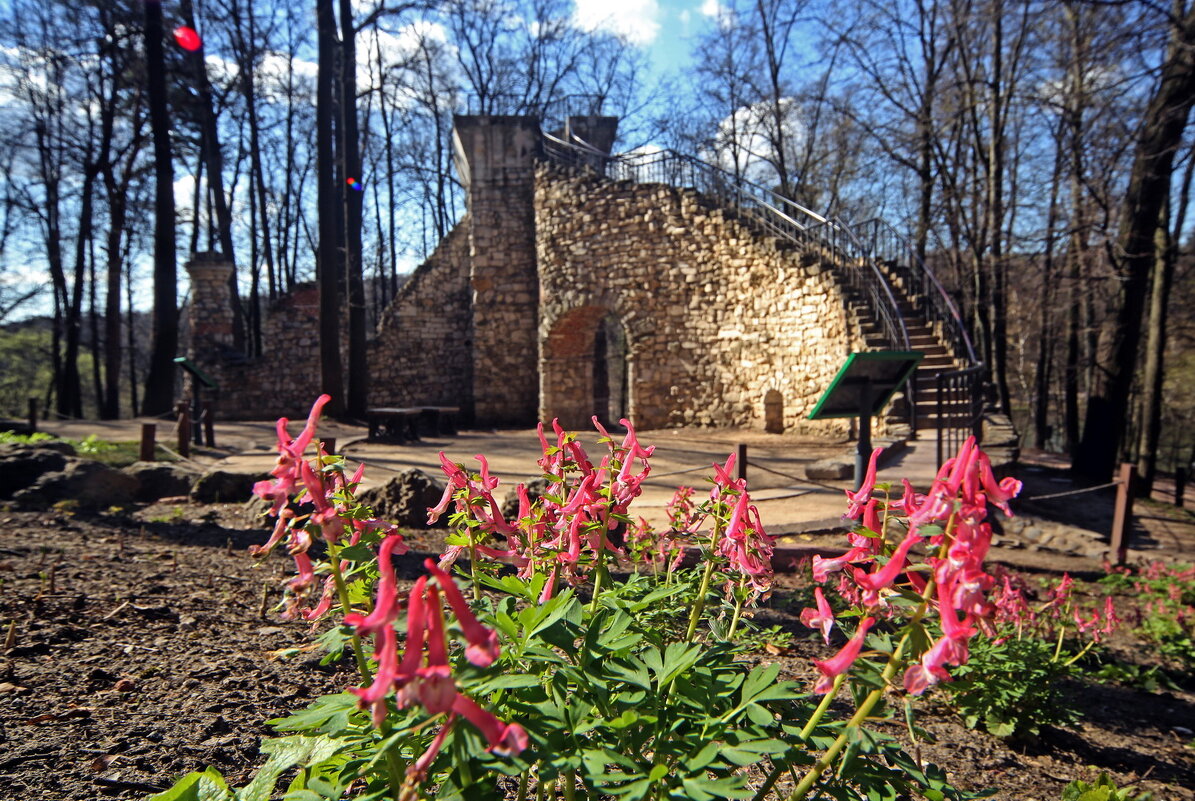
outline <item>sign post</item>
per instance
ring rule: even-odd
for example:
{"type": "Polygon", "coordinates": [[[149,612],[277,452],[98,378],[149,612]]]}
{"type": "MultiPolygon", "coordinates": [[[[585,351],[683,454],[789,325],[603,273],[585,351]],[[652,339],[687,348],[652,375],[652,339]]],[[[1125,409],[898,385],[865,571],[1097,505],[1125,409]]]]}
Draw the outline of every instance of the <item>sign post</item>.
{"type": "Polygon", "coordinates": [[[854,483],[856,490],[861,486],[871,452],[871,418],[882,410],[913,373],[924,354],[913,351],[872,351],[851,353],[809,415],[810,420],[838,418],[858,418],[858,438],[856,452],[854,483]]]}

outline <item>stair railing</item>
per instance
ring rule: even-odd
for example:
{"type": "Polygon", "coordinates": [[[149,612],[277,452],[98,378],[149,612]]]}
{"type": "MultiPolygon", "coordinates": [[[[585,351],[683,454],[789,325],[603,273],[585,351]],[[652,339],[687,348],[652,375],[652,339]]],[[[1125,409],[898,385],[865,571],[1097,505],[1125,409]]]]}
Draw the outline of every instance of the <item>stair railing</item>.
{"type": "Polygon", "coordinates": [[[831,260],[868,305],[885,338],[894,348],[908,350],[910,346],[906,327],[892,290],[869,250],[851,227],[839,219],[822,216],[779,194],[691,156],[668,150],[637,154],[608,155],[580,140],[568,142],[544,132],[544,153],[552,161],[567,167],[592,169],[610,179],[641,184],[659,183],[677,187],[689,187],[740,213],[764,232],[789,241],[805,249],[819,249],[822,256],[831,260]]]}
{"type": "Polygon", "coordinates": [[[875,218],[857,225],[856,229],[867,244],[870,253],[883,270],[898,280],[904,288],[904,295],[951,346],[953,355],[968,367],[980,364],[965,325],[956,305],[931,269],[926,265],[906,238],[883,219],[875,218]]]}
{"type": "Polygon", "coordinates": [[[945,459],[956,453],[968,436],[974,436],[978,442],[982,442],[984,366],[980,364],[965,369],[941,373],[935,376],[937,427],[937,463],[940,467],[945,459]]]}

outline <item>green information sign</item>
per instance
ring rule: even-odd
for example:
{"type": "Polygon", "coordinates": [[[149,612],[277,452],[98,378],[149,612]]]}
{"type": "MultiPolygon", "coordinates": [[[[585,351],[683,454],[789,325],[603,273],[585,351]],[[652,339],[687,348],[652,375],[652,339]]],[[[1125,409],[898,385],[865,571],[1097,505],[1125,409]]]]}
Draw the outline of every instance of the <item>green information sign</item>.
{"type": "Polygon", "coordinates": [[[856,490],[862,483],[864,471],[871,452],[870,419],[881,411],[912,374],[925,354],[920,352],[884,351],[851,353],[809,415],[810,420],[859,417],[859,437],[856,454],[855,477],[856,490]]]}

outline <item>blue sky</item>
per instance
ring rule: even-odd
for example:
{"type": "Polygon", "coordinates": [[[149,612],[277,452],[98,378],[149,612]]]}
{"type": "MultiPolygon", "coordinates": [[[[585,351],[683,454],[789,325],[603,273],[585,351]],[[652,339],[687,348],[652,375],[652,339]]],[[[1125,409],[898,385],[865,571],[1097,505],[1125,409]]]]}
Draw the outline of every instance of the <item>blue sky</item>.
{"type": "Polygon", "coordinates": [[[707,22],[709,17],[716,15],[719,9],[718,0],[576,0],[576,19],[583,28],[601,28],[625,35],[631,42],[645,49],[658,75],[681,70],[689,63],[692,41],[707,22]]]}

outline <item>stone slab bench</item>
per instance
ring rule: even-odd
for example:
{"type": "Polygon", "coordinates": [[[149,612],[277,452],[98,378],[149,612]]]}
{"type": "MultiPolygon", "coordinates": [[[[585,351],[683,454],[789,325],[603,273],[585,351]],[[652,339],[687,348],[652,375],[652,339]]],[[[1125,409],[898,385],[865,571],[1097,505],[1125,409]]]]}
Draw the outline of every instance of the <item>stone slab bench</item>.
{"type": "Polygon", "coordinates": [[[423,418],[427,430],[440,435],[455,435],[457,430],[457,423],[461,409],[456,406],[422,406],[423,418]]]}
{"type": "Polygon", "coordinates": [[[369,429],[368,441],[377,441],[387,439],[402,441],[418,439],[418,420],[423,414],[423,407],[376,407],[365,410],[369,429]]]}
{"type": "Polygon", "coordinates": [[[378,407],[367,409],[366,416],[369,427],[369,441],[385,439],[404,441],[419,440],[421,432],[433,435],[452,435],[456,433],[456,427],[460,409],[455,406],[417,406],[413,407],[378,407]]]}

